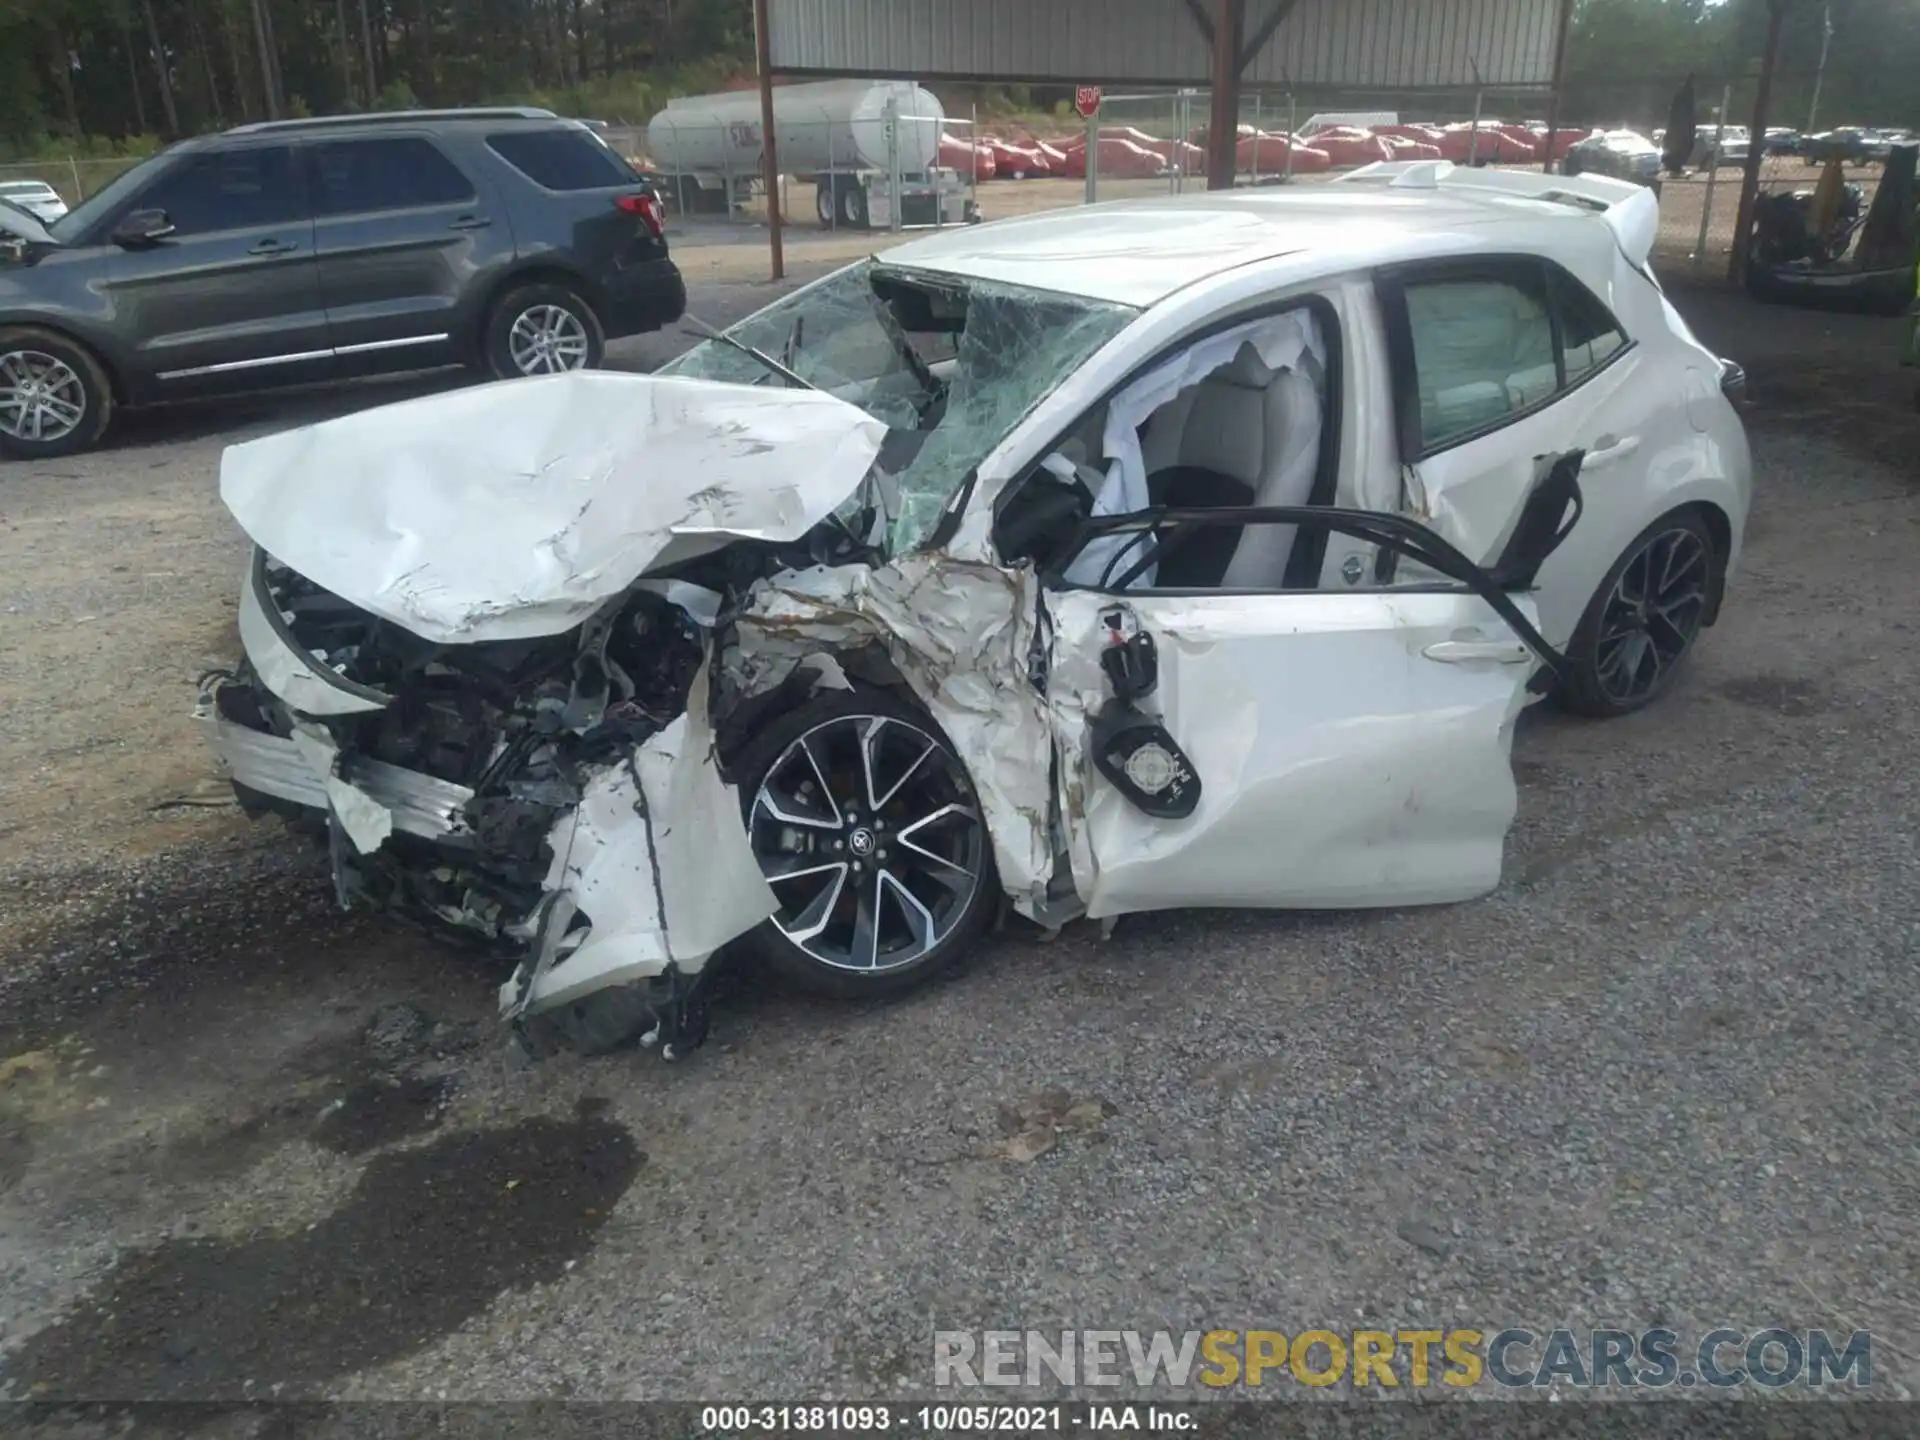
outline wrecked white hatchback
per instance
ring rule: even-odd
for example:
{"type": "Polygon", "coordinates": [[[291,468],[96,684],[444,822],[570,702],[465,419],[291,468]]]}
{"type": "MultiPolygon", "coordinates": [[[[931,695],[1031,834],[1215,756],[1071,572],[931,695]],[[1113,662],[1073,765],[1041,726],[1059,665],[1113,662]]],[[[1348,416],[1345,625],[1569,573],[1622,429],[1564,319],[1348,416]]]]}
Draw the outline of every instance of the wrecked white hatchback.
{"type": "Polygon", "coordinates": [[[257,547],[241,596],[242,663],[205,681],[200,714],[245,806],[291,814],[327,844],[341,902],[385,905],[474,938],[512,965],[501,1008],[520,1025],[594,1048],[642,1032],[672,1050],[703,1038],[708,961],[743,936],[800,983],[846,995],[904,988],[955,960],[1005,902],[1042,926],[1174,906],[1377,906],[1462,900],[1495,887],[1514,806],[1510,727],[1529,695],[1556,687],[1577,709],[1616,714],[1654,697],[1715,611],[1745,523],[1747,451],[1719,373],[1646,276],[1638,186],[1383,166],[1350,185],[1093,207],[921,240],[805,287],[649,377],[591,373],[467,388],[232,447],[222,463],[222,497],[257,547]],[[1582,475],[1640,451],[1599,496],[1582,475]]]}

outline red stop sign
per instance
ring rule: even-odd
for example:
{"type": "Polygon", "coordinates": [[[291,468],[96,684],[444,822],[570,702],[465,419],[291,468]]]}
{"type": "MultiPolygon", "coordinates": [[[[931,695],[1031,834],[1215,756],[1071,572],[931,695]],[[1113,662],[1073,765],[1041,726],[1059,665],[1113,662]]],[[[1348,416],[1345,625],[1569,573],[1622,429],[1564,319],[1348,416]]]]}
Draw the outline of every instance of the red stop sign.
{"type": "Polygon", "coordinates": [[[1075,88],[1075,110],[1083,118],[1092,118],[1098,111],[1102,102],[1102,87],[1082,85],[1075,88]]]}

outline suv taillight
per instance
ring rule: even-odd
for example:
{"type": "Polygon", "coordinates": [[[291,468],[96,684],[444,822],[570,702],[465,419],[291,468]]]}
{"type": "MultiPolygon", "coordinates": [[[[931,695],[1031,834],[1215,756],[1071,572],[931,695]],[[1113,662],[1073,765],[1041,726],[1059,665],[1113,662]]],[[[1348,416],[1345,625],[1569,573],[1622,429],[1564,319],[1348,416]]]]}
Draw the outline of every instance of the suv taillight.
{"type": "Polygon", "coordinates": [[[651,193],[642,192],[617,196],[614,203],[621,211],[638,216],[654,236],[660,236],[663,232],[664,213],[659,199],[651,193]]]}

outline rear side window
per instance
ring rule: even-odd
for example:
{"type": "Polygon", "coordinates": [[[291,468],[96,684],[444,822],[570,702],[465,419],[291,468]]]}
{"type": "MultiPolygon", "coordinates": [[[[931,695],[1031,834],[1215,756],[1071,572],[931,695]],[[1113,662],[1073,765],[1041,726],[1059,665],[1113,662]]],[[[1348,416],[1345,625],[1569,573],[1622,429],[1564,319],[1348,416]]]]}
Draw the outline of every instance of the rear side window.
{"type": "Polygon", "coordinates": [[[475,198],[474,188],[467,176],[432,143],[420,137],[389,137],[311,145],[316,213],[322,216],[373,213],[468,202],[475,198]]]}
{"type": "Polygon", "coordinates": [[[501,132],[488,137],[486,143],[492,151],[533,182],[551,191],[574,191],[632,186],[638,179],[629,166],[595,136],[572,128],[501,132]]]}
{"type": "Polygon", "coordinates": [[[1606,306],[1580,283],[1550,263],[1528,258],[1453,266],[1432,266],[1389,279],[1383,293],[1398,359],[1396,384],[1411,392],[1402,396],[1402,439],[1408,459],[1416,459],[1488,431],[1534,409],[1595,374],[1631,343],[1606,306]]]}
{"type": "Polygon", "coordinates": [[[130,208],[164,210],[179,237],[303,221],[309,216],[303,186],[298,183],[291,147],[271,146],[192,155],[175,166],[142,192],[130,208]]]}
{"type": "Polygon", "coordinates": [[[1626,336],[1604,304],[1580,283],[1562,272],[1549,270],[1549,286],[1559,317],[1566,386],[1571,387],[1601,367],[1627,344],[1626,336]]]}
{"type": "Polygon", "coordinates": [[[1404,294],[1417,383],[1422,450],[1428,452],[1458,437],[1487,428],[1549,397],[1557,387],[1552,318],[1538,273],[1505,279],[1481,278],[1441,279],[1408,284],[1404,294]]]}

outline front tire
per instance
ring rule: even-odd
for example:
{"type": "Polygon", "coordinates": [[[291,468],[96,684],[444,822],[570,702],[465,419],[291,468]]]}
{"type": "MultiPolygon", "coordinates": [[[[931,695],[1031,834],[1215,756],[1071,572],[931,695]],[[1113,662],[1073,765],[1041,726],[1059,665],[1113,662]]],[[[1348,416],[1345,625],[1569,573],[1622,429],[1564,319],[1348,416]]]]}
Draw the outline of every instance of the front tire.
{"type": "Polygon", "coordinates": [[[97,444],[107,429],[113,406],[112,390],[101,364],[89,350],[59,333],[35,327],[0,327],[0,454],[22,459],[54,458],[87,450],[97,444]]]}
{"type": "Polygon", "coordinates": [[[1605,577],[1581,619],[1567,650],[1568,671],[1557,693],[1562,705],[1575,713],[1594,718],[1612,718],[1639,710],[1667,692],[1718,600],[1726,561],[1700,511],[1682,508],[1656,520],[1635,538],[1605,577]]]}
{"type": "Polygon", "coordinates": [[[844,999],[896,994],[925,983],[960,960],[992,918],[998,891],[989,835],[971,779],[950,741],[924,712],[882,689],[823,692],[775,721],[745,749],[738,766],[749,841],[781,908],[753,934],[751,943],[770,967],[803,989],[844,999]]]}
{"type": "Polygon", "coordinates": [[[575,292],[561,284],[537,283],[517,287],[496,301],[485,327],[484,358],[489,372],[502,379],[555,374],[600,367],[604,350],[604,331],[591,306],[575,292]]]}

